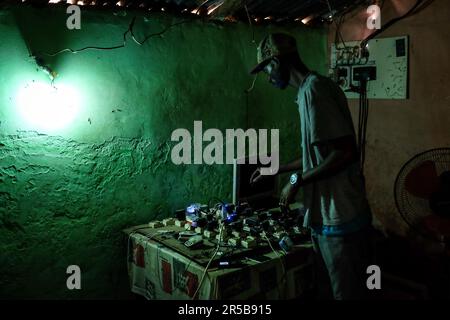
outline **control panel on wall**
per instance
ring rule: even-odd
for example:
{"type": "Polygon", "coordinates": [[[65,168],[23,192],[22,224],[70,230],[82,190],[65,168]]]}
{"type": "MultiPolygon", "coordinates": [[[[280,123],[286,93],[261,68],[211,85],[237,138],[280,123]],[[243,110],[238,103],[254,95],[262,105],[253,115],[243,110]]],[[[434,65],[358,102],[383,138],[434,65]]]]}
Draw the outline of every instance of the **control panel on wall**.
{"type": "Polygon", "coordinates": [[[366,48],[368,53],[368,57],[360,47],[360,41],[352,41],[343,43],[333,44],[331,48],[331,65],[330,74],[333,78],[341,87],[348,98],[359,98],[359,94],[355,90],[359,85],[359,80],[363,78],[367,79],[367,97],[373,99],[408,99],[408,37],[406,36],[387,38],[373,39],[368,42],[366,48]]]}

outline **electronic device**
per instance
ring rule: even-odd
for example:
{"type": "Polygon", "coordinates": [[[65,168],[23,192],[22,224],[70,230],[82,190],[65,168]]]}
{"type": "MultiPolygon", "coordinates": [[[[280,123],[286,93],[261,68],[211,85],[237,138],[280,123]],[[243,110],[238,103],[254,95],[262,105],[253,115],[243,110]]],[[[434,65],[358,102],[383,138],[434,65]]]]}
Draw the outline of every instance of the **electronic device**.
{"type": "Polygon", "coordinates": [[[176,224],[175,223],[175,219],[173,218],[166,218],[168,219],[164,219],[162,222],[164,226],[168,226],[176,224]]]}
{"type": "Polygon", "coordinates": [[[253,226],[258,225],[260,221],[257,216],[253,216],[251,217],[245,218],[243,222],[243,224],[249,226],[253,226]]]}
{"type": "Polygon", "coordinates": [[[205,230],[203,234],[204,236],[205,237],[209,239],[211,239],[215,238],[216,234],[214,231],[206,230],[205,230]]]}
{"type": "Polygon", "coordinates": [[[256,238],[251,237],[247,237],[247,238],[242,240],[241,243],[241,245],[245,248],[251,248],[256,247],[257,243],[255,239],[256,238]]]}
{"type": "Polygon", "coordinates": [[[243,224],[242,220],[238,220],[238,221],[231,222],[229,225],[229,227],[233,230],[238,230],[236,231],[242,230],[243,226],[243,224]]]}
{"type": "Polygon", "coordinates": [[[185,243],[185,246],[189,248],[191,248],[196,246],[202,243],[203,243],[203,237],[200,235],[190,237],[185,243]]]}
{"type": "Polygon", "coordinates": [[[206,226],[206,230],[213,231],[218,227],[218,223],[217,220],[213,220],[209,222],[208,222],[206,226]]]}
{"type": "Polygon", "coordinates": [[[180,210],[176,210],[174,214],[177,220],[181,220],[179,221],[185,220],[186,216],[186,209],[178,209],[180,210]]]}
{"type": "Polygon", "coordinates": [[[149,222],[149,227],[152,228],[159,228],[163,226],[163,223],[159,221],[152,221],[154,222],[149,222]]]}
{"type": "Polygon", "coordinates": [[[200,204],[195,203],[188,206],[185,211],[186,218],[185,220],[189,222],[195,222],[198,220],[200,211],[200,204]]]}
{"type": "Polygon", "coordinates": [[[224,260],[220,260],[218,266],[218,268],[238,268],[246,266],[245,264],[239,261],[232,261],[224,260]]]}
{"type": "Polygon", "coordinates": [[[257,168],[262,167],[267,167],[267,165],[263,165],[260,161],[258,156],[252,156],[254,157],[249,157],[234,159],[233,164],[233,203],[238,204],[246,202],[252,209],[256,210],[266,208],[273,208],[277,207],[279,203],[278,190],[278,182],[276,175],[270,176],[266,176],[261,180],[255,183],[250,183],[250,178],[257,168]]]}
{"type": "Polygon", "coordinates": [[[186,223],[186,221],[182,220],[177,220],[179,219],[175,220],[175,226],[180,227],[184,227],[184,226],[186,223]]]}
{"type": "Polygon", "coordinates": [[[178,240],[183,241],[185,241],[192,237],[197,235],[197,233],[193,231],[183,231],[178,233],[178,240]]]}
{"type": "Polygon", "coordinates": [[[283,235],[283,236],[279,242],[280,247],[286,252],[290,251],[291,250],[293,246],[293,242],[292,241],[288,235],[283,235]]]}
{"type": "Polygon", "coordinates": [[[270,261],[270,258],[268,256],[264,255],[259,255],[257,256],[247,257],[248,260],[252,260],[258,263],[262,263],[265,262],[270,261]]]}

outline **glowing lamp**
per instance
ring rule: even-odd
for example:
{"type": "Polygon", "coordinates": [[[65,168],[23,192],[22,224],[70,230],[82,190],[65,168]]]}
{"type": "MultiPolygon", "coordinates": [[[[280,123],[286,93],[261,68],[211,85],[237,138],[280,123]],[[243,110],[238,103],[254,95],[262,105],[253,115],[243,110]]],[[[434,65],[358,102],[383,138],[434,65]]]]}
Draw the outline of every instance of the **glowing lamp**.
{"type": "Polygon", "coordinates": [[[79,110],[79,98],[77,92],[71,88],[63,85],[56,87],[46,83],[33,83],[19,89],[16,99],[17,106],[21,116],[31,128],[38,130],[52,131],[64,128],[74,120],[79,110]]]}

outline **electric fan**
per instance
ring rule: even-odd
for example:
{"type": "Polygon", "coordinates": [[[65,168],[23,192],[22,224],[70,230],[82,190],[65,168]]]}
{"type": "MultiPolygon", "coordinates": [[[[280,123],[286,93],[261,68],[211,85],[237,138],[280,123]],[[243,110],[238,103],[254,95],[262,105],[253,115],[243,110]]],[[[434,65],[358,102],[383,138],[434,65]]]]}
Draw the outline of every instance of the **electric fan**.
{"type": "Polygon", "coordinates": [[[402,217],[411,228],[426,238],[448,244],[450,239],[450,148],[439,148],[423,152],[415,156],[406,163],[401,169],[395,181],[394,193],[396,205],[402,217]]]}

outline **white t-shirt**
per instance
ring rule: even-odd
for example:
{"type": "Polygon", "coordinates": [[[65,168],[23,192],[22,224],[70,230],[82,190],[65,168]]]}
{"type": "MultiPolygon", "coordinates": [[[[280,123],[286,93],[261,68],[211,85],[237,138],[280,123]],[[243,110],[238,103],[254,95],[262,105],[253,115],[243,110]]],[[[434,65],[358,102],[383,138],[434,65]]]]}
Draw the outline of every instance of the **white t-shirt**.
{"type": "MultiPolygon", "coordinates": [[[[350,135],[355,137],[355,131],[345,95],[337,84],[329,78],[310,72],[300,86],[297,99],[300,114],[303,173],[321,164],[329,152],[323,142],[350,135]]],[[[308,184],[303,187],[306,212],[304,227],[329,226],[336,226],[349,223],[359,218],[363,215],[370,215],[370,209],[367,201],[363,179],[361,175],[359,162],[355,162],[331,177],[308,184]]]]}

